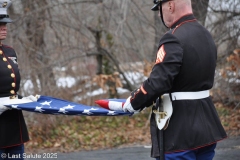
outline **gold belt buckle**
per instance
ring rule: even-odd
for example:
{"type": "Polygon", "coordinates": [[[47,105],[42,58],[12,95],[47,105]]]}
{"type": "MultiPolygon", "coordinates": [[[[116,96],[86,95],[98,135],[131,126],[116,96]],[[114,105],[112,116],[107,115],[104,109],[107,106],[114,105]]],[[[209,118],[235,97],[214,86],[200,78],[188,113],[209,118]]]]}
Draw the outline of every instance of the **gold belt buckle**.
{"type": "Polygon", "coordinates": [[[153,110],[153,114],[154,113],[159,115],[158,121],[160,124],[161,119],[165,119],[166,115],[167,117],[167,112],[160,112],[156,110],[153,110]]]}

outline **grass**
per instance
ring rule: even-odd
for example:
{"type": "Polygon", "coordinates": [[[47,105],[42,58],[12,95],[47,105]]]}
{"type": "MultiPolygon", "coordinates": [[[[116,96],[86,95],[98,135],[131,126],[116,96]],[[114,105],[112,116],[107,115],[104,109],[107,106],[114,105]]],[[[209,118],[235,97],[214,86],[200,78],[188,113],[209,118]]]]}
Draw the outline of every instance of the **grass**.
{"type": "Polygon", "coordinates": [[[56,116],[51,115],[37,114],[33,115],[34,117],[34,122],[28,122],[28,127],[30,135],[31,141],[26,144],[26,150],[30,151],[33,150],[39,150],[50,149],[56,151],[65,152],[69,152],[78,150],[92,150],[117,147],[126,144],[142,143],[145,144],[150,140],[148,131],[150,127],[146,126],[148,119],[149,112],[144,110],[144,112],[134,116],[99,117],[87,116],[64,116],[60,115],[56,116]]]}

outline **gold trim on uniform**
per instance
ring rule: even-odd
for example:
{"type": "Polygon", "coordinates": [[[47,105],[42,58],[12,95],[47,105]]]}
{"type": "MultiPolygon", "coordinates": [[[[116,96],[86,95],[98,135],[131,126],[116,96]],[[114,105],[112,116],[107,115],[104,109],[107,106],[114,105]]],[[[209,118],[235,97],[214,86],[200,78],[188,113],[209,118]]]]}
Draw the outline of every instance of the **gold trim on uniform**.
{"type": "Polygon", "coordinates": [[[10,91],[11,94],[15,94],[15,91],[13,90],[10,91]]]}
{"type": "Polygon", "coordinates": [[[0,50],[0,54],[3,54],[3,52],[4,51],[0,50]]]}
{"type": "Polygon", "coordinates": [[[16,85],[13,81],[12,86],[13,87],[17,86],[16,85]]]}
{"type": "Polygon", "coordinates": [[[4,56],[3,61],[7,61],[7,57],[6,59],[4,56]]]}
{"type": "Polygon", "coordinates": [[[15,78],[15,74],[13,73],[11,73],[11,77],[14,78],[15,78]]]}
{"type": "Polygon", "coordinates": [[[10,65],[7,66],[9,67],[7,68],[12,69],[12,66],[10,65]]]}

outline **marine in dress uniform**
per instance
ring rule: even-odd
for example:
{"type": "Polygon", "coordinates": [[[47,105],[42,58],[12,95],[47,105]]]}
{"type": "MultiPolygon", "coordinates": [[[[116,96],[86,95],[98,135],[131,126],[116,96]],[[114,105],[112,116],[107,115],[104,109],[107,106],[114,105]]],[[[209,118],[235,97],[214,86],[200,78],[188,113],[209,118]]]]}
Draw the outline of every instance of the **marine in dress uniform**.
{"type": "MultiPolygon", "coordinates": [[[[28,130],[27,129],[23,115],[21,110],[11,109],[13,110],[7,110],[3,112],[0,116],[0,153],[15,153],[15,154],[23,152],[23,144],[29,140],[28,130]]],[[[20,81],[21,77],[20,76],[17,60],[17,56],[13,48],[10,47],[1,43],[0,46],[0,104],[1,100],[18,97],[17,93],[19,89],[20,81]]],[[[11,2],[10,0],[0,0],[0,25],[5,25],[6,28],[6,23],[10,23],[13,21],[9,17],[7,13],[7,8],[10,6],[11,2]]],[[[0,157],[0,159],[2,158],[4,157],[0,157]]]]}
{"type": "MultiPolygon", "coordinates": [[[[157,98],[164,94],[169,94],[172,103],[173,111],[168,127],[164,131],[164,146],[165,156],[167,160],[171,159],[178,160],[177,156],[182,156],[187,159],[210,160],[214,155],[214,151],[217,142],[227,137],[227,136],[222,126],[211,98],[209,95],[209,91],[213,86],[216,63],[217,55],[217,50],[212,37],[208,31],[199,23],[192,13],[181,17],[170,26],[168,31],[160,40],[155,63],[147,80],[143,82],[141,87],[133,92],[126,102],[123,107],[123,111],[135,112],[139,111],[146,107],[150,106],[157,98]],[[201,156],[197,154],[205,153],[201,156]],[[207,153],[209,149],[209,154],[207,153]]],[[[154,159],[160,156],[159,149],[159,141],[158,137],[160,137],[154,116],[156,116],[152,114],[150,125],[152,144],[152,150],[151,155],[154,159]]],[[[165,26],[167,26],[164,22],[163,18],[162,3],[170,1],[168,0],[154,0],[155,4],[151,10],[160,10],[160,16],[165,26]]],[[[177,0],[170,3],[174,3],[181,0],[177,0]]]]}

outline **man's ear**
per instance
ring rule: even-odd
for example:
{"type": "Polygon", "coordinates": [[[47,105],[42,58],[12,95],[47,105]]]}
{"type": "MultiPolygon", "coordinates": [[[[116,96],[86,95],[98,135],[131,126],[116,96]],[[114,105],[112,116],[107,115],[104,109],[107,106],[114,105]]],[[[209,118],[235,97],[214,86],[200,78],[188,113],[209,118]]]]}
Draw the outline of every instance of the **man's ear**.
{"type": "Polygon", "coordinates": [[[168,2],[169,8],[170,13],[173,13],[175,9],[175,5],[174,1],[170,1],[168,2]]]}

